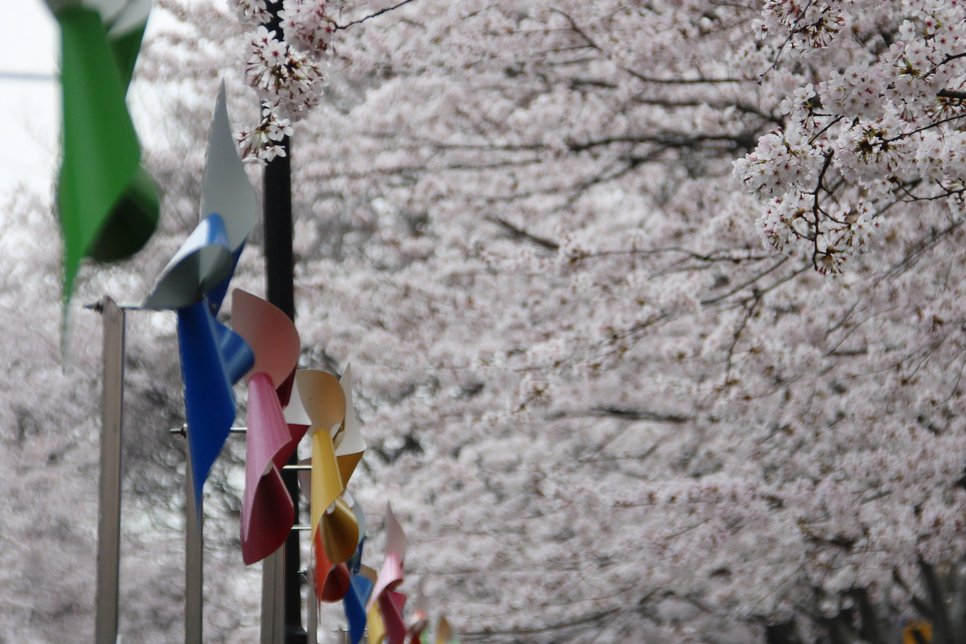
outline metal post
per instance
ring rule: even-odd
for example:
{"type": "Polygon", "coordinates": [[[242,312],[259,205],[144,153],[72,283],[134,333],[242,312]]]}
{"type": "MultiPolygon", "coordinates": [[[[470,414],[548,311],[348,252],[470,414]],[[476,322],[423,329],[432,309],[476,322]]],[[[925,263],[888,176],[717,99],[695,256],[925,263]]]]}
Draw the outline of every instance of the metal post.
{"type": "MultiPolygon", "coordinates": [[[[286,136],[281,144],[287,155],[277,157],[267,164],[264,175],[263,212],[264,249],[266,264],[268,301],[286,313],[291,319],[295,320],[294,289],[294,264],[292,244],[293,236],[291,186],[291,141],[286,136]]],[[[265,615],[266,607],[283,607],[284,638],[274,640],[271,644],[307,644],[307,635],[302,622],[299,532],[292,531],[282,549],[283,565],[263,564],[263,592],[277,592],[281,587],[284,598],[281,602],[263,597],[262,624],[268,619],[273,622],[278,618],[265,615]],[[281,574],[281,579],[270,579],[265,576],[281,574]]],[[[295,471],[282,471],[282,477],[295,505],[295,523],[299,523],[299,491],[297,475],[295,471]]],[[[272,18],[267,28],[277,33],[280,40],[284,37],[278,12],[282,2],[270,3],[272,18]]],[[[288,463],[297,465],[298,457],[294,452],[288,463]]],[[[270,644],[263,639],[263,644],[270,644]]]]}
{"type": "Polygon", "coordinates": [[[308,601],[307,628],[307,644],[318,644],[317,640],[318,636],[318,611],[319,603],[315,593],[314,587],[313,583],[309,583],[308,601]]]}
{"type": "Polygon", "coordinates": [[[121,482],[121,459],[125,314],[111,299],[106,297],[97,307],[103,318],[103,350],[102,417],[100,467],[95,640],[95,644],[116,644],[118,626],[121,482]]]}
{"type": "Polygon", "coordinates": [[[186,466],[186,532],[185,555],[185,644],[202,644],[203,584],[203,501],[196,506],[190,450],[190,443],[186,442],[187,461],[186,466]]]}
{"type": "Polygon", "coordinates": [[[285,608],[284,567],[285,562],[284,547],[280,549],[262,561],[262,595],[260,644],[277,644],[283,642],[285,635],[284,606],[285,608]]]}

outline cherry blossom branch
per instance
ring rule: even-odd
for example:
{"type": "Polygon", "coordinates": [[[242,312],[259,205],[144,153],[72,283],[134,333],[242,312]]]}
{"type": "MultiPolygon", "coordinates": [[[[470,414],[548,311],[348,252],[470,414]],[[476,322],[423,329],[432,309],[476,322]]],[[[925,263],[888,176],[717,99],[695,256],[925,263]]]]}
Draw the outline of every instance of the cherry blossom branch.
{"type": "Polygon", "coordinates": [[[494,216],[488,216],[486,219],[501,226],[506,230],[510,232],[513,237],[519,239],[525,239],[534,243],[541,247],[551,251],[557,251],[561,247],[558,243],[548,239],[534,235],[516,226],[504,219],[494,216]]]}
{"type": "Polygon", "coordinates": [[[390,6],[357,20],[348,23],[344,25],[338,25],[334,28],[337,30],[344,30],[354,26],[359,25],[369,20],[380,16],[395,10],[414,1],[415,0],[404,0],[394,5],[390,6]]]}

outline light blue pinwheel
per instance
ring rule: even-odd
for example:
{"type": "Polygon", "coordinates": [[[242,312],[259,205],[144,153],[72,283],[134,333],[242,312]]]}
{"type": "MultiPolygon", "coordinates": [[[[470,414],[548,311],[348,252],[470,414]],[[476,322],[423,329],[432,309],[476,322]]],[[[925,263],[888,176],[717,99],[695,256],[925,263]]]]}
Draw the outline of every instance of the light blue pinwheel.
{"type": "Polygon", "coordinates": [[[224,84],[222,84],[216,104],[209,137],[207,158],[204,173],[200,223],[162,272],[154,288],[144,301],[143,309],[177,310],[179,348],[184,385],[189,447],[196,505],[199,509],[204,482],[229,433],[235,418],[236,406],[232,388],[254,365],[254,356],[251,349],[240,336],[215,319],[255,218],[256,210],[255,195],[236,150],[227,113],[224,84]]]}

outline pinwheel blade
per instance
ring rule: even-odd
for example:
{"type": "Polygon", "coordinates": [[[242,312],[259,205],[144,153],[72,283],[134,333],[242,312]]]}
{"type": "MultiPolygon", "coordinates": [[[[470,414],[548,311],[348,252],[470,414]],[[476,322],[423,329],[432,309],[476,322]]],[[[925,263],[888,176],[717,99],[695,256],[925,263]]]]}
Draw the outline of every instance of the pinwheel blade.
{"type": "Polygon", "coordinates": [[[317,531],[312,540],[313,582],[315,586],[316,595],[319,601],[330,603],[339,601],[343,599],[351,586],[351,575],[345,563],[335,564],[328,559],[321,541],[321,533],[317,531]]]}
{"type": "Polygon", "coordinates": [[[358,572],[361,561],[361,556],[366,535],[367,527],[367,521],[366,516],[359,502],[352,500],[348,492],[345,492],[344,495],[350,502],[358,526],[359,534],[359,538],[356,555],[353,556],[358,558],[358,562],[353,569],[353,572],[358,572]]]}
{"type": "Polygon", "coordinates": [[[292,394],[294,387],[296,369],[294,367],[290,374],[276,387],[276,392],[279,398],[283,410],[288,407],[291,401],[292,394]]]}
{"type": "Polygon", "coordinates": [[[292,382],[292,389],[288,406],[284,407],[284,414],[287,422],[291,425],[298,425],[303,426],[307,429],[311,426],[312,422],[302,405],[298,388],[297,371],[295,377],[292,382]]]}
{"type": "Polygon", "coordinates": [[[348,561],[356,551],[359,539],[359,528],[354,514],[344,499],[340,497],[335,499],[331,511],[325,511],[322,516],[319,528],[322,534],[322,543],[328,559],[334,563],[342,563],[348,561]]]}
{"type": "Polygon", "coordinates": [[[343,606],[349,630],[351,644],[359,644],[364,635],[367,621],[365,606],[373,587],[371,582],[364,577],[357,575],[352,575],[350,588],[343,600],[343,606]]]}
{"type": "Polygon", "coordinates": [[[140,166],[140,149],[136,133],[125,103],[127,62],[116,62],[100,12],[79,3],[50,2],[61,28],[64,131],[63,136],[63,160],[57,190],[58,213],[65,243],[64,274],[64,296],[68,300],[81,259],[86,256],[99,261],[114,261],[128,257],[140,250],[155,230],[158,218],[159,202],[153,183],[140,166]]]}
{"type": "Polygon", "coordinates": [[[218,339],[218,345],[223,357],[229,381],[234,385],[244,377],[254,364],[254,355],[251,349],[242,337],[221,323],[214,321],[215,332],[218,339]]]}
{"type": "MultiPolygon", "coordinates": [[[[209,132],[207,156],[203,179],[200,212],[202,218],[214,213],[220,214],[225,221],[229,247],[233,257],[232,267],[229,275],[211,289],[208,298],[214,313],[217,313],[228,290],[231,277],[244,249],[246,240],[254,224],[257,208],[256,196],[246,173],[234,142],[226,104],[225,85],[222,81],[216,103],[209,132]]],[[[283,400],[283,408],[287,401],[283,400]]]]}
{"type": "Polygon", "coordinates": [[[117,16],[113,17],[108,35],[109,44],[118,69],[119,76],[123,87],[127,88],[130,83],[142,41],[148,17],[152,6],[152,0],[129,0],[117,16]]]}
{"type": "Polygon", "coordinates": [[[394,590],[403,581],[403,572],[402,568],[407,548],[407,541],[402,528],[391,509],[391,505],[387,501],[386,516],[386,554],[383,566],[379,574],[370,602],[370,606],[387,592],[394,590]]]}
{"type": "Polygon", "coordinates": [[[436,640],[436,644],[449,644],[453,637],[452,629],[445,617],[441,617],[437,627],[436,640]]]}
{"type": "Polygon", "coordinates": [[[208,291],[207,296],[208,302],[213,315],[217,315],[221,308],[225,296],[229,288],[231,280],[235,272],[240,257],[244,250],[245,243],[232,251],[231,255],[232,257],[230,269],[225,277],[208,291]]]}
{"type": "Polygon", "coordinates": [[[291,529],[294,521],[294,503],[281,479],[279,462],[284,464],[294,448],[292,436],[284,419],[272,381],[267,374],[258,372],[252,375],[249,382],[246,472],[246,487],[243,501],[241,535],[243,559],[247,565],[265,558],[281,546],[291,529]]]}
{"type": "Polygon", "coordinates": [[[407,539],[401,525],[395,516],[391,508],[391,504],[387,501],[386,512],[386,529],[387,533],[386,544],[386,553],[394,555],[401,564],[405,559],[408,546],[407,539]]]}
{"type": "Polygon", "coordinates": [[[341,425],[346,417],[346,400],[344,392],[340,383],[332,374],[317,370],[301,370],[296,373],[296,385],[303,410],[311,422],[310,432],[320,429],[331,430],[341,425]]]}
{"type": "Polygon", "coordinates": [[[202,194],[200,216],[205,217],[216,212],[224,218],[228,235],[229,248],[234,252],[244,244],[254,224],[257,210],[256,196],[238,152],[228,117],[224,82],[221,82],[209,132],[206,163],[202,183],[202,194]]]}
{"type": "Polygon", "coordinates": [[[324,513],[342,492],[341,478],[338,469],[331,437],[328,431],[322,430],[312,434],[312,474],[310,512],[312,529],[312,536],[314,540],[324,513]]]}
{"type": "Polygon", "coordinates": [[[196,507],[200,507],[201,494],[204,482],[228,435],[235,416],[235,400],[217,341],[214,324],[206,304],[203,300],[191,306],[178,310],[178,333],[188,429],[187,433],[192,465],[196,507]]]}
{"type": "Polygon", "coordinates": [[[142,305],[146,309],[177,309],[189,306],[201,300],[212,287],[229,275],[232,267],[232,258],[228,245],[224,223],[220,215],[213,214],[203,219],[163,270],[155,286],[142,305]]]}
{"type": "Polygon", "coordinates": [[[284,542],[294,522],[294,505],[277,468],[271,467],[261,479],[256,490],[249,497],[247,485],[243,508],[241,531],[242,554],[244,563],[250,565],[264,559],[277,550],[284,542]]]}
{"type": "Polygon", "coordinates": [[[251,373],[266,373],[273,383],[282,383],[296,366],[299,357],[300,345],[299,337],[294,324],[285,313],[265,300],[236,288],[232,293],[232,308],[233,328],[251,347],[255,356],[255,363],[251,373]]]}
{"type": "Polygon", "coordinates": [[[445,617],[441,617],[437,627],[436,644],[460,644],[459,640],[445,617]]]}
{"type": "Polygon", "coordinates": [[[370,605],[381,597],[382,595],[396,587],[402,582],[403,578],[402,564],[395,553],[391,552],[387,552],[383,566],[379,573],[372,596],[370,599],[370,605]]]}
{"type": "Polygon", "coordinates": [[[370,601],[370,605],[367,610],[368,644],[380,644],[385,640],[386,634],[385,626],[382,614],[378,603],[370,601]]]}
{"type": "Polygon", "coordinates": [[[352,400],[352,386],[351,365],[347,365],[340,380],[340,386],[343,391],[345,399],[345,414],[343,436],[336,450],[336,454],[342,479],[343,487],[346,487],[351,476],[362,457],[366,448],[366,444],[359,429],[352,400]]]}
{"type": "Polygon", "coordinates": [[[387,591],[379,596],[378,601],[386,633],[386,639],[389,644],[405,644],[406,634],[406,627],[401,614],[406,601],[405,595],[392,591],[387,591]]]}

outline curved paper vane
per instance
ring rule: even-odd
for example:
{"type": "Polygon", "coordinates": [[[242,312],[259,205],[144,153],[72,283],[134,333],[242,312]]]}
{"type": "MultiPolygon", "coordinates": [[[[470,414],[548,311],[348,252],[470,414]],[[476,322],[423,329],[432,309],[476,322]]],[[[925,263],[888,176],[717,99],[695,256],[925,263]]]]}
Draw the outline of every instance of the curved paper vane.
{"type": "MultiPolygon", "coordinates": [[[[304,417],[310,421],[308,432],[312,438],[312,478],[310,511],[313,540],[326,511],[344,490],[332,437],[332,430],[339,431],[346,414],[346,402],[342,387],[335,377],[325,372],[313,370],[301,370],[296,373],[296,388],[304,417]]],[[[358,538],[358,532],[350,541],[354,552],[358,538]]],[[[329,545],[325,551],[343,550],[329,545]]],[[[300,412],[294,410],[293,419],[300,412]]]]}
{"type": "Polygon", "coordinates": [[[405,644],[407,630],[402,617],[402,612],[406,602],[406,595],[391,590],[387,590],[378,597],[379,606],[382,617],[388,644],[405,644]]]}
{"type": "Polygon", "coordinates": [[[359,429],[352,400],[352,388],[351,365],[347,365],[339,382],[345,396],[345,413],[342,431],[336,446],[336,456],[343,488],[346,487],[351,476],[362,457],[366,448],[366,444],[359,429]]]}
{"type": "Polygon", "coordinates": [[[232,309],[233,329],[251,346],[255,356],[255,364],[249,374],[259,372],[266,373],[271,379],[274,387],[282,383],[292,371],[297,363],[300,349],[300,343],[298,333],[294,324],[284,312],[263,299],[239,289],[234,289],[232,293],[232,309]]]}
{"type": "Polygon", "coordinates": [[[265,558],[283,544],[294,522],[294,503],[282,482],[280,470],[294,451],[301,433],[294,435],[285,419],[275,387],[291,373],[297,363],[299,352],[299,338],[293,322],[279,309],[258,297],[237,289],[232,294],[232,312],[235,330],[251,347],[256,359],[248,377],[249,391],[245,495],[243,499],[241,534],[243,560],[248,565],[265,558]]]}
{"type": "Polygon", "coordinates": [[[235,416],[235,400],[216,333],[216,327],[206,303],[202,301],[178,310],[178,326],[179,348],[185,393],[186,416],[188,423],[187,436],[190,450],[196,508],[201,508],[200,502],[203,484],[228,435],[235,416]]]}
{"type": "Polygon", "coordinates": [[[360,571],[365,568],[370,572],[374,572],[361,565],[362,556],[365,540],[365,516],[360,506],[357,502],[353,507],[358,521],[360,538],[356,552],[347,563],[351,574],[350,587],[343,600],[343,606],[349,630],[351,644],[359,644],[364,634],[367,623],[366,605],[374,586],[374,581],[360,571]]]}
{"type": "Polygon", "coordinates": [[[343,605],[349,630],[351,644],[359,644],[364,634],[367,623],[367,615],[365,607],[373,587],[372,582],[364,576],[353,573],[351,577],[351,586],[343,600],[343,605]]]}
{"type": "Polygon", "coordinates": [[[349,560],[355,552],[358,544],[359,536],[359,527],[355,515],[344,498],[338,497],[323,515],[319,527],[322,534],[322,544],[330,561],[342,563],[349,560]]]}
{"type": "Polygon", "coordinates": [[[435,644],[450,644],[458,641],[454,636],[450,625],[445,617],[441,617],[438,623],[435,644]]]}
{"type": "Polygon", "coordinates": [[[97,261],[115,261],[131,256],[143,247],[156,228],[160,203],[153,183],[140,165],[141,153],[137,136],[125,102],[125,97],[151,5],[141,0],[114,2],[102,0],[47,0],[61,28],[63,104],[63,160],[57,188],[57,204],[65,245],[64,272],[64,295],[69,299],[81,258],[89,257],[97,261]]]}
{"type": "Polygon", "coordinates": [[[386,553],[383,567],[379,574],[372,596],[369,601],[370,606],[382,596],[384,592],[394,590],[403,580],[402,568],[407,548],[407,540],[401,526],[391,510],[391,506],[387,501],[386,516],[386,553]]]}
{"type": "Polygon", "coordinates": [[[302,399],[299,393],[299,386],[297,378],[298,370],[292,376],[292,390],[289,394],[289,400],[288,404],[285,408],[285,421],[289,426],[294,425],[300,427],[304,427],[306,431],[313,422],[302,406],[302,399]]]}
{"type": "Polygon", "coordinates": [[[228,246],[232,253],[232,264],[230,274],[210,290],[208,298],[213,314],[217,313],[228,290],[230,279],[244,248],[247,237],[254,224],[257,207],[255,194],[235,145],[227,112],[224,81],[220,88],[209,133],[207,157],[202,183],[201,216],[206,216],[212,213],[220,213],[225,221],[228,246]]]}
{"type": "Polygon", "coordinates": [[[346,416],[347,406],[347,400],[339,380],[331,374],[317,370],[301,370],[296,373],[296,387],[299,393],[300,402],[306,416],[311,422],[309,434],[319,429],[327,429],[333,436],[338,432],[346,416]]]}
{"type": "Polygon", "coordinates": [[[233,260],[224,221],[219,214],[211,214],[203,219],[163,270],[155,286],[141,306],[148,309],[180,309],[194,304],[202,300],[207,292],[231,274],[233,260]]]}
{"type": "Polygon", "coordinates": [[[252,375],[249,381],[246,479],[241,528],[242,556],[247,565],[264,559],[284,543],[294,521],[294,504],[281,478],[279,460],[284,464],[289,454],[283,454],[291,440],[291,435],[284,420],[272,382],[267,374],[259,372],[252,375]]]}
{"type": "Polygon", "coordinates": [[[380,608],[379,602],[371,602],[367,612],[368,638],[368,644],[382,644],[386,637],[386,631],[382,614],[380,608]]]}
{"type": "Polygon", "coordinates": [[[422,634],[428,623],[428,601],[423,591],[423,579],[421,579],[417,591],[417,596],[413,611],[407,621],[407,632],[410,644],[414,644],[422,641],[422,634]]]}
{"type": "Polygon", "coordinates": [[[335,602],[343,599],[351,586],[351,575],[346,563],[334,563],[328,559],[321,541],[321,531],[317,531],[312,541],[313,580],[315,585],[316,593],[319,602],[335,602]]]}

